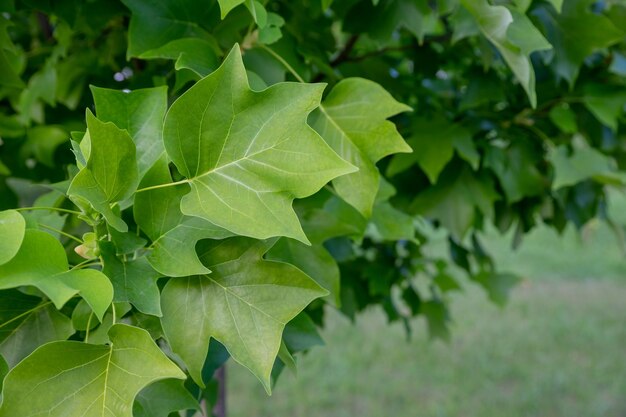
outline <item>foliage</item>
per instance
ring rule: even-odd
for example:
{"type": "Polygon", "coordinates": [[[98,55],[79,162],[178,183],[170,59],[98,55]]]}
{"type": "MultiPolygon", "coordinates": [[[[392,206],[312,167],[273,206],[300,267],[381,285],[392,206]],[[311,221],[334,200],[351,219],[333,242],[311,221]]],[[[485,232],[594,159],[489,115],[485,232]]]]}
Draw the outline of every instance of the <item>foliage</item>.
{"type": "Polygon", "coordinates": [[[424,315],[432,336],[448,339],[448,294],[463,285],[450,271],[452,264],[460,267],[500,305],[519,278],[499,271],[481,245],[481,233],[489,222],[503,232],[515,228],[514,246],[539,222],[561,231],[571,222],[579,228],[592,218],[606,219],[606,186],[625,186],[624,108],[626,104],[626,5],[616,1],[358,0],[336,1],[150,0],[52,2],[41,0],[6,1],[0,3],[0,243],[0,372],[6,373],[0,417],[32,414],[100,416],[163,415],[213,400],[212,372],[230,356],[251,371],[269,392],[281,369],[295,367],[294,355],[320,343],[316,328],[324,323],[324,305],[329,304],[351,317],[371,305],[381,305],[391,321],[424,315]],[[449,234],[449,260],[421,253],[430,223],[449,234]],[[171,402],[163,401],[162,392],[171,392],[171,402]]]}

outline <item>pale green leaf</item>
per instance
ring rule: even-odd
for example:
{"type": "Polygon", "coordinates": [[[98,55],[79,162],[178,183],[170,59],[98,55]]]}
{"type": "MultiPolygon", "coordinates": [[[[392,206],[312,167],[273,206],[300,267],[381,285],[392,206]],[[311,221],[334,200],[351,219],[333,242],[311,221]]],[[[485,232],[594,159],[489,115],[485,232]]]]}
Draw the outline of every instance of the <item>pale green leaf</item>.
{"type": "Polygon", "coordinates": [[[4,401],[0,409],[0,417],[44,415],[51,417],[81,416],[86,417],[132,417],[133,401],[140,390],[153,382],[168,378],[184,379],[184,373],[162,353],[145,330],[122,324],[117,324],[108,331],[112,343],[108,346],[88,344],[74,341],[53,342],[42,346],[9,372],[5,380],[4,401]]]}
{"type": "Polygon", "coordinates": [[[62,144],[69,141],[70,135],[62,127],[56,126],[36,126],[27,130],[27,139],[22,149],[23,155],[32,155],[40,162],[49,167],[54,168],[54,154],[56,149],[62,144]]]}
{"type": "Polygon", "coordinates": [[[126,130],[119,129],[111,122],[105,123],[99,120],[88,110],[87,115],[87,126],[89,130],[89,136],[83,139],[80,146],[87,159],[87,164],[73,179],[68,191],[70,198],[77,197],[88,201],[95,210],[102,214],[110,225],[122,232],[126,232],[128,228],[122,219],[112,211],[111,204],[125,199],[131,196],[135,190],[138,182],[138,175],[135,145],[126,130]],[[87,153],[83,148],[83,142],[88,140],[87,153]]]}
{"type": "Polygon", "coordinates": [[[167,86],[135,90],[130,92],[90,86],[96,107],[96,112],[98,119],[104,122],[112,122],[120,129],[126,129],[130,135],[136,146],[136,158],[139,178],[143,177],[146,172],[164,152],[162,137],[162,126],[167,106],[167,86]]]}
{"type": "Polygon", "coordinates": [[[579,182],[590,178],[603,183],[626,184],[626,175],[617,171],[615,161],[595,149],[586,147],[573,150],[570,155],[566,146],[561,145],[550,152],[549,159],[554,167],[555,177],[552,186],[555,190],[565,187],[574,185],[579,182]]]}
{"type": "Polygon", "coordinates": [[[191,192],[182,198],[181,209],[184,214],[202,218],[234,233],[261,239],[281,235],[308,242],[291,205],[294,198],[303,198],[316,192],[331,179],[355,169],[336,155],[306,123],[306,117],[319,103],[323,86],[318,84],[280,83],[260,92],[250,91],[239,48],[235,46],[220,68],[194,85],[172,105],[166,116],[163,133],[166,151],[191,187],[191,192]]]}
{"type": "Polygon", "coordinates": [[[251,0],[218,0],[221,12],[221,18],[224,19],[229,12],[236,7],[245,2],[251,0]]]}
{"type": "Polygon", "coordinates": [[[0,402],[2,399],[2,395],[3,381],[6,375],[9,371],[9,367],[7,363],[4,358],[0,354],[0,402]]]}
{"type": "Polygon", "coordinates": [[[162,275],[153,269],[145,257],[126,260],[119,259],[115,252],[115,246],[109,242],[100,242],[99,246],[103,263],[103,273],[107,275],[111,281],[114,289],[114,301],[119,302],[129,302],[135,306],[141,312],[157,316],[161,316],[160,300],[160,293],[157,285],[157,281],[162,275]]]}
{"type": "Polygon", "coordinates": [[[68,270],[68,263],[64,248],[60,242],[47,233],[36,230],[28,229],[18,253],[8,262],[0,266],[0,289],[5,289],[28,285],[36,287],[49,297],[59,310],[71,297],[79,294],[89,303],[98,318],[102,319],[103,315],[113,298],[113,289],[107,277],[99,271],[88,269],[68,270]]]}
{"type": "Polygon", "coordinates": [[[6,263],[16,255],[22,243],[24,237],[26,224],[24,219],[20,213],[14,210],[0,211],[0,265],[6,263]]]}
{"type": "Polygon", "coordinates": [[[199,405],[197,401],[183,385],[183,381],[172,379],[166,379],[151,384],[145,388],[137,395],[133,409],[133,417],[167,417],[173,412],[181,410],[199,410],[199,405]]]}
{"type": "Polygon", "coordinates": [[[226,347],[233,358],[246,367],[262,382],[266,390],[270,392],[270,376],[275,359],[278,353],[285,324],[292,319],[313,300],[327,294],[318,284],[294,266],[280,262],[262,260],[262,256],[269,248],[267,243],[238,238],[221,241],[206,241],[200,252],[205,263],[212,271],[210,275],[171,279],[162,291],[163,329],[174,352],[182,358],[195,382],[203,386],[201,373],[211,337],[215,338],[226,347]]]}
{"type": "Polygon", "coordinates": [[[333,185],[338,194],[367,218],[371,216],[374,202],[378,190],[380,174],[375,164],[384,157],[395,153],[411,152],[411,148],[405,143],[394,124],[386,119],[402,112],[411,111],[410,107],[397,102],[384,88],[374,82],[359,78],[344,79],[337,84],[326,98],[319,110],[312,117],[312,124],[324,139],[341,157],[350,162],[358,168],[358,172],[342,176],[333,181],[333,185]]]}
{"type": "Polygon", "coordinates": [[[43,301],[38,297],[29,296],[16,290],[0,291],[0,351],[10,366],[14,366],[21,360],[32,352],[39,346],[45,343],[58,340],[65,340],[75,332],[69,318],[56,310],[50,301],[43,301]]]}

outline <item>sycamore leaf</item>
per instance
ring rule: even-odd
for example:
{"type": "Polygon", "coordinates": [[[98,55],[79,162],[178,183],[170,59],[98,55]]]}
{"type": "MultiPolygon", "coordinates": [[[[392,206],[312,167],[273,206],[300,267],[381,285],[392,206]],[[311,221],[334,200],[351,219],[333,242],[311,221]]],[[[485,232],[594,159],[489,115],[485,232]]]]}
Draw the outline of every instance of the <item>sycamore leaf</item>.
{"type": "Polygon", "coordinates": [[[29,296],[16,290],[0,291],[0,351],[10,366],[14,366],[21,360],[42,344],[53,341],[66,339],[75,333],[69,318],[58,311],[50,301],[43,301],[38,297],[29,296]]]}
{"type": "Polygon", "coordinates": [[[482,32],[496,47],[526,92],[533,107],[535,107],[537,100],[535,88],[535,73],[528,55],[535,50],[547,49],[551,47],[526,16],[520,13],[515,13],[515,17],[505,6],[492,6],[485,0],[461,0],[462,5],[471,13],[476,20],[482,32]]]}
{"type": "Polygon", "coordinates": [[[130,92],[90,86],[96,107],[96,115],[101,121],[114,123],[118,128],[127,130],[136,146],[138,173],[140,179],[146,171],[151,167],[164,151],[162,140],[162,125],[167,107],[167,86],[135,90],[130,92]]]}
{"type": "Polygon", "coordinates": [[[139,57],[144,53],[161,47],[174,40],[184,38],[202,38],[206,39],[210,37],[209,33],[201,26],[208,25],[215,21],[213,17],[216,11],[215,1],[206,3],[193,0],[123,0],[123,2],[132,12],[129,28],[127,57],[139,57]]]}
{"type": "Polygon", "coordinates": [[[260,92],[252,91],[249,87],[239,48],[235,46],[220,68],[194,85],[174,102],[166,116],[163,134],[166,151],[191,188],[191,192],[182,198],[181,209],[184,214],[202,218],[233,233],[261,239],[277,236],[285,236],[308,242],[291,206],[293,199],[309,196],[335,177],[351,172],[355,169],[337,156],[306,122],[307,115],[318,105],[323,88],[321,84],[278,83],[260,92]]]}
{"type": "Polygon", "coordinates": [[[251,371],[263,384],[267,392],[271,391],[270,376],[274,362],[279,350],[284,326],[314,300],[328,293],[300,270],[286,263],[263,260],[262,256],[273,243],[255,241],[243,238],[234,238],[221,241],[205,241],[200,253],[204,262],[213,272],[209,275],[170,279],[162,291],[163,329],[173,351],[181,357],[187,366],[191,376],[198,385],[204,386],[201,373],[211,338],[215,338],[226,347],[232,357],[251,371]]]}
{"type": "Polygon", "coordinates": [[[142,390],[137,396],[133,408],[133,417],[167,417],[173,412],[181,410],[199,410],[199,404],[187,389],[183,386],[183,381],[172,379],[166,379],[151,384],[142,390]]]}
{"type": "Polygon", "coordinates": [[[44,415],[51,417],[81,416],[86,417],[131,417],[134,398],[141,389],[153,382],[168,378],[185,379],[184,373],[162,353],[145,330],[122,324],[116,324],[109,330],[110,346],[96,345],[73,341],[52,342],[41,347],[10,371],[5,380],[4,400],[0,409],[0,417],[44,415]]]}
{"type": "Polygon", "coordinates": [[[112,283],[114,290],[114,297],[113,301],[120,302],[129,302],[135,306],[141,312],[161,317],[160,298],[160,293],[157,284],[157,280],[161,277],[160,273],[154,270],[148,262],[145,257],[141,257],[125,261],[117,257],[115,251],[115,246],[110,242],[100,242],[99,245],[103,262],[103,273],[108,276],[112,283]]]}
{"type": "Polygon", "coordinates": [[[585,86],[584,91],[584,103],[588,110],[603,124],[615,132],[617,132],[620,117],[624,114],[626,106],[626,89],[613,86],[606,86],[599,84],[590,84],[585,86]]]}
{"type": "Polygon", "coordinates": [[[111,303],[113,296],[113,289],[107,277],[100,272],[92,269],[86,269],[68,270],[68,263],[64,248],[59,241],[47,233],[36,230],[28,229],[18,253],[7,263],[0,265],[0,289],[5,289],[28,285],[35,286],[50,298],[59,310],[68,300],[77,294],[81,295],[90,305],[97,317],[101,320],[104,313],[111,303]]]}
{"type": "Polygon", "coordinates": [[[71,197],[87,200],[96,211],[102,214],[110,225],[121,232],[126,232],[128,228],[124,221],[112,211],[111,204],[121,201],[131,196],[135,190],[138,182],[138,175],[135,145],[126,130],[121,130],[112,123],[99,121],[88,109],[87,114],[87,125],[89,132],[80,144],[84,154],[88,151],[86,157],[87,163],[72,180],[67,194],[71,197]]]}
{"type": "Polygon", "coordinates": [[[378,190],[380,174],[375,164],[384,157],[394,153],[411,152],[411,148],[405,143],[394,124],[386,119],[402,112],[411,111],[410,107],[397,102],[392,96],[379,85],[371,81],[359,78],[344,79],[337,84],[326,98],[319,110],[312,117],[312,124],[324,139],[341,157],[350,162],[358,168],[358,172],[342,176],[333,180],[333,185],[338,195],[354,207],[367,218],[371,216],[375,198],[378,190]]]}
{"type": "Polygon", "coordinates": [[[14,210],[8,210],[0,212],[0,236],[2,237],[0,240],[0,265],[6,263],[17,254],[24,237],[26,224],[24,219],[20,213],[14,210]]]}

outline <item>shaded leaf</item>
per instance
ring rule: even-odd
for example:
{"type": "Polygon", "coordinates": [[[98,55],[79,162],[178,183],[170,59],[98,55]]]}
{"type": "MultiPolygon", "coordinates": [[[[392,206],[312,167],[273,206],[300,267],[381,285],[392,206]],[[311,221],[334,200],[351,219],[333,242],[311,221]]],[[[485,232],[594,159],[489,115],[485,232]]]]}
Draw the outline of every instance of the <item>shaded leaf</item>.
{"type": "Polygon", "coordinates": [[[172,379],[165,379],[151,384],[139,392],[135,400],[133,408],[133,417],[167,417],[173,412],[181,410],[199,410],[199,404],[184,386],[183,381],[172,379]]]}
{"type": "Polygon", "coordinates": [[[113,301],[120,302],[129,302],[137,308],[140,312],[157,316],[161,316],[160,300],[160,293],[157,285],[157,281],[162,275],[153,269],[145,257],[141,257],[126,261],[120,259],[116,256],[115,247],[111,242],[99,242],[103,264],[103,273],[107,275],[111,281],[114,289],[114,297],[113,301]]]}
{"type": "Polygon", "coordinates": [[[37,297],[30,296],[15,290],[0,291],[0,351],[10,366],[14,366],[21,360],[42,344],[58,340],[65,340],[75,332],[69,318],[56,310],[50,301],[44,301],[37,297]]]}
{"type": "Polygon", "coordinates": [[[575,148],[570,155],[567,148],[562,145],[551,151],[548,158],[554,167],[555,175],[552,188],[556,190],[565,187],[574,185],[581,181],[590,178],[603,183],[626,184],[626,174],[617,172],[615,163],[612,159],[592,148],[575,148]]]}

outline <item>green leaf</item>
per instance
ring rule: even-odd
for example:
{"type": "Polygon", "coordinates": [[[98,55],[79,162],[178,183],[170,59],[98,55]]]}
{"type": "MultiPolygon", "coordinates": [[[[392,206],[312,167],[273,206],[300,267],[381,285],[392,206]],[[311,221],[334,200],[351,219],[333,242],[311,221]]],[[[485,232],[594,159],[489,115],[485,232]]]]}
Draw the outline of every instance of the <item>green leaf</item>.
{"type": "Polygon", "coordinates": [[[487,292],[490,300],[500,306],[503,307],[506,303],[508,301],[509,295],[512,289],[521,282],[521,278],[516,275],[508,273],[483,272],[472,278],[476,282],[480,283],[487,292]]]}
{"type": "Polygon", "coordinates": [[[458,123],[452,123],[440,117],[436,117],[430,120],[420,119],[416,120],[413,127],[414,133],[407,141],[413,150],[412,154],[402,154],[394,156],[387,170],[387,175],[392,176],[405,170],[415,163],[419,165],[428,177],[431,183],[436,183],[440,173],[447,164],[451,160],[455,150],[462,157],[471,163],[472,167],[476,170],[480,157],[472,141],[472,135],[470,131],[458,123]]]}
{"type": "MultiPolygon", "coordinates": [[[[96,107],[96,112],[98,119],[104,122],[111,122],[121,129],[126,129],[130,135],[136,146],[136,157],[139,179],[143,176],[147,171],[164,152],[164,148],[162,140],[162,126],[167,108],[167,86],[134,90],[129,92],[102,88],[90,86],[96,107]]],[[[93,142],[93,132],[90,132],[93,142]]]]}
{"type": "MultiPolygon", "coordinates": [[[[186,192],[187,185],[174,186],[152,189],[138,193],[135,198],[134,214],[138,225],[153,241],[152,250],[147,258],[153,268],[165,276],[184,276],[210,273],[209,269],[204,266],[198,258],[195,248],[198,241],[209,238],[218,239],[232,236],[233,234],[200,218],[185,216],[181,213],[179,206],[182,197],[186,192]]],[[[172,182],[166,160],[162,157],[148,172],[141,184],[142,187],[156,186],[172,182]]]]}
{"type": "Polygon", "coordinates": [[[548,188],[548,180],[542,175],[536,165],[542,161],[538,159],[542,156],[541,151],[533,147],[532,143],[521,138],[515,138],[507,148],[492,147],[488,148],[485,156],[484,163],[485,167],[491,168],[497,176],[508,202],[512,204],[521,200],[525,197],[540,195],[544,193],[548,188]]]}
{"type": "Polygon", "coordinates": [[[525,90],[533,108],[536,107],[535,73],[528,55],[535,50],[548,49],[550,45],[524,14],[517,13],[513,14],[505,6],[492,6],[485,0],[461,0],[462,5],[471,13],[476,20],[482,33],[494,44],[525,90]]]}
{"type": "Polygon", "coordinates": [[[161,352],[145,330],[122,324],[117,324],[108,331],[112,343],[108,346],[94,345],[74,341],[52,342],[41,347],[10,371],[5,380],[4,401],[0,409],[0,417],[8,417],[44,414],[51,417],[81,416],[86,417],[132,417],[133,400],[140,390],[152,382],[168,378],[184,379],[184,373],[161,352]]]}
{"type": "Polygon", "coordinates": [[[100,242],[99,245],[103,262],[103,273],[108,276],[112,283],[114,290],[114,301],[119,302],[129,302],[135,306],[140,312],[157,316],[161,316],[160,298],[160,293],[157,285],[157,281],[162,275],[153,269],[145,257],[125,261],[118,258],[115,252],[115,246],[110,242],[100,242]]]}
{"type": "Polygon", "coordinates": [[[553,5],[556,11],[560,13],[562,11],[562,7],[564,2],[564,0],[546,0],[553,5]]]}
{"type": "Polygon", "coordinates": [[[174,40],[158,48],[150,50],[141,54],[138,58],[145,59],[154,59],[156,58],[176,60],[175,65],[175,70],[186,69],[190,69],[200,76],[206,76],[218,67],[218,58],[216,52],[219,53],[219,47],[215,41],[211,40],[196,38],[183,38],[174,40]]]}
{"type": "Polygon", "coordinates": [[[412,203],[411,208],[415,213],[437,220],[455,236],[460,239],[464,236],[476,219],[476,209],[489,218],[493,216],[493,202],[500,197],[494,189],[493,184],[488,177],[474,175],[468,168],[458,169],[445,170],[439,182],[435,185],[418,194],[412,203]]]}
{"type": "Polygon", "coordinates": [[[281,343],[281,338],[285,324],[291,320],[313,300],[327,294],[316,282],[295,267],[285,263],[263,260],[262,256],[272,244],[239,238],[218,242],[205,240],[205,247],[200,250],[204,263],[213,271],[210,275],[171,279],[162,291],[163,329],[174,352],[180,356],[188,367],[191,376],[198,385],[204,386],[201,373],[211,337],[215,338],[226,347],[233,358],[246,367],[262,382],[267,392],[271,391],[270,374],[281,343]]]}
{"type": "Polygon", "coordinates": [[[181,410],[199,410],[199,404],[184,386],[182,381],[171,379],[166,379],[151,384],[138,393],[133,408],[133,417],[167,417],[173,412],[181,410]]]}
{"type": "Polygon", "coordinates": [[[439,300],[430,300],[420,304],[420,313],[424,315],[426,319],[428,328],[428,332],[431,339],[439,339],[445,342],[450,342],[450,331],[448,325],[450,319],[448,310],[445,304],[439,300]]]}
{"type": "Polygon", "coordinates": [[[588,0],[572,0],[563,3],[562,13],[558,15],[550,14],[546,16],[546,35],[549,41],[554,47],[554,54],[552,58],[551,65],[557,76],[568,81],[571,88],[579,74],[580,68],[586,58],[595,52],[623,40],[625,34],[624,29],[617,28],[610,19],[600,13],[591,13],[588,0]]]}
{"type": "Polygon", "coordinates": [[[35,286],[50,298],[59,310],[68,300],[77,294],[81,295],[90,305],[100,320],[113,299],[113,289],[107,277],[100,272],[92,269],[68,270],[68,263],[64,248],[61,243],[47,233],[37,230],[27,229],[19,253],[7,263],[0,265],[0,289],[14,288],[26,285],[35,286]]]}
{"type": "Polygon", "coordinates": [[[58,126],[36,126],[27,130],[27,140],[22,149],[23,155],[34,155],[37,160],[47,166],[53,168],[54,166],[54,155],[56,150],[60,145],[69,141],[70,136],[64,129],[58,126]]]}
{"type": "Polygon", "coordinates": [[[618,130],[618,120],[624,113],[626,106],[626,88],[617,88],[613,86],[595,84],[585,85],[584,92],[584,103],[588,110],[603,124],[615,132],[618,130]]]}
{"type": "Polygon", "coordinates": [[[18,252],[24,237],[26,224],[24,219],[20,213],[14,210],[8,210],[0,212],[0,236],[3,236],[0,240],[0,266],[13,258],[18,252]]]}
{"type": "Polygon", "coordinates": [[[129,28],[127,58],[140,56],[144,53],[161,47],[174,40],[184,38],[210,38],[210,34],[202,27],[214,23],[215,3],[204,3],[193,0],[123,0],[123,2],[132,12],[129,28]]]}
{"type": "Polygon", "coordinates": [[[330,292],[328,297],[337,308],[340,304],[340,273],[338,265],[334,259],[322,245],[305,245],[300,242],[290,239],[282,238],[275,244],[267,254],[265,259],[284,262],[295,266],[312,278],[322,287],[330,292]]]}
{"type": "Polygon", "coordinates": [[[89,131],[89,137],[84,137],[83,142],[88,141],[87,165],[74,177],[68,191],[69,198],[76,197],[87,200],[97,212],[101,213],[112,227],[122,232],[126,232],[128,228],[122,219],[112,211],[111,204],[129,198],[135,190],[138,182],[138,176],[135,146],[127,132],[116,127],[113,123],[99,121],[88,109],[87,114],[87,124],[89,131]]]}
{"type": "Polygon", "coordinates": [[[576,118],[576,115],[567,103],[563,103],[552,108],[549,113],[550,120],[564,133],[569,134],[573,134],[578,132],[578,126],[576,118]]]}
{"type": "Polygon", "coordinates": [[[260,92],[250,91],[239,48],[235,46],[220,68],[194,85],[172,105],[166,116],[163,135],[167,153],[191,186],[191,192],[182,198],[181,209],[184,214],[202,218],[234,233],[261,239],[281,235],[308,242],[291,206],[293,199],[309,196],[335,177],[353,171],[352,167],[336,155],[306,123],[306,117],[319,103],[323,86],[318,84],[280,83],[260,92]]]}
{"type": "Polygon", "coordinates": [[[358,172],[342,176],[333,181],[333,185],[338,194],[367,218],[371,216],[375,198],[378,190],[380,174],[375,164],[384,157],[395,153],[411,152],[411,148],[405,143],[394,124],[386,119],[402,112],[411,111],[410,107],[397,102],[384,88],[374,82],[359,78],[343,79],[337,84],[326,98],[319,110],[312,117],[312,124],[328,144],[343,158],[359,168],[358,172]]]}
{"type": "Polygon", "coordinates": [[[175,277],[179,277],[191,275],[205,274],[211,272],[199,260],[195,250],[198,241],[209,238],[216,239],[221,239],[232,236],[233,234],[200,218],[186,217],[181,223],[154,241],[152,252],[147,256],[152,267],[164,275],[175,277]]]}
{"type": "Polygon", "coordinates": [[[224,19],[229,12],[236,7],[245,2],[251,0],[218,0],[221,12],[221,18],[224,19]]]}
{"type": "Polygon", "coordinates": [[[0,351],[10,366],[14,366],[41,345],[53,341],[66,339],[75,333],[69,318],[56,310],[50,301],[43,301],[38,297],[29,296],[16,290],[0,291],[0,351]]]}
{"type": "Polygon", "coordinates": [[[6,375],[9,371],[9,367],[7,363],[4,358],[0,354],[0,402],[2,398],[2,395],[3,381],[6,375]]]}
{"type": "Polygon", "coordinates": [[[320,335],[317,328],[311,318],[304,311],[287,323],[287,324],[283,333],[283,339],[288,348],[293,352],[297,352],[306,351],[315,346],[324,346],[324,341],[320,335]]]}
{"type": "Polygon", "coordinates": [[[626,184],[626,174],[617,171],[615,161],[596,150],[592,148],[575,148],[570,155],[566,146],[561,145],[550,152],[549,159],[554,167],[555,175],[552,187],[555,190],[565,187],[574,185],[581,181],[591,178],[599,182],[613,184],[626,184]]]}

